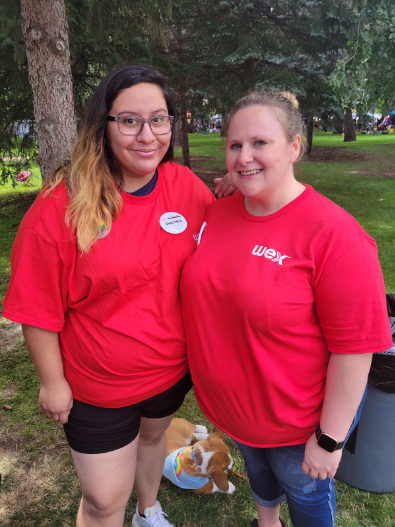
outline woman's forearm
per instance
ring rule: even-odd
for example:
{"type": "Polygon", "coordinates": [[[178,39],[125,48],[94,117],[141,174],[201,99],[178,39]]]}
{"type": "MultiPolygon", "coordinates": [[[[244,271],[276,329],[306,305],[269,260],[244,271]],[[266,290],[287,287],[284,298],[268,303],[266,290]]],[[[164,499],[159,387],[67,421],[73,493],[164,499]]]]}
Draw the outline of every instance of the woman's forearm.
{"type": "Polygon", "coordinates": [[[58,339],[58,333],[32,326],[23,324],[22,329],[27,347],[38,375],[41,385],[49,385],[55,383],[60,379],[64,378],[63,371],[63,367],[58,339]]]}
{"type": "Polygon", "coordinates": [[[340,441],[344,440],[350,427],[355,414],[361,401],[366,385],[372,358],[372,354],[338,354],[332,353],[328,367],[325,395],[320,423],[321,430],[340,441]]]}
{"type": "MultiPolygon", "coordinates": [[[[345,439],[362,398],[366,385],[372,357],[371,354],[348,355],[332,354],[329,362],[327,374],[325,396],[320,422],[320,427],[323,432],[331,436],[340,442],[345,439]]],[[[306,444],[304,460],[302,464],[302,471],[314,479],[319,478],[334,477],[340,462],[342,454],[342,449],[330,453],[319,446],[314,432],[306,444]]]]}
{"type": "Polygon", "coordinates": [[[58,333],[27,325],[22,326],[25,341],[39,378],[41,385],[39,399],[40,408],[47,417],[52,419],[56,422],[66,423],[71,409],[73,405],[73,396],[71,388],[64,376],[62,361],[58,338],[58,333]]]}

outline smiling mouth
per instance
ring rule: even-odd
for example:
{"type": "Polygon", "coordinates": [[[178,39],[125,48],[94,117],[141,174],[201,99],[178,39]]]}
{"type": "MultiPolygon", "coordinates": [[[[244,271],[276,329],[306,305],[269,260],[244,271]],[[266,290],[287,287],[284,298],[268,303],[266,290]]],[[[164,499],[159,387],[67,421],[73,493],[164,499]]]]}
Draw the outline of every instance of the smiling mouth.
{"type": "Polygon", "coordinates": [[[156,149],[150,150],[141,150],[131,149],[130,151],[138,154],[143,156],[147,156],[156,154],[157,150],[156,149]]]}
{"type": "Polygon", "coordinates": [[[142,149],[129,149],[132,151],[147,153],[153,152],[157,150],[155,149],[144,150],[142,149]]]}
{"type": "Polygon", "coordinates": [[[239,171],[239,174],[242,176],[248,176],[257,174],[261,172],[263,170],[261,169],[255,169],[257,170],[243,171],[239,171]]]}

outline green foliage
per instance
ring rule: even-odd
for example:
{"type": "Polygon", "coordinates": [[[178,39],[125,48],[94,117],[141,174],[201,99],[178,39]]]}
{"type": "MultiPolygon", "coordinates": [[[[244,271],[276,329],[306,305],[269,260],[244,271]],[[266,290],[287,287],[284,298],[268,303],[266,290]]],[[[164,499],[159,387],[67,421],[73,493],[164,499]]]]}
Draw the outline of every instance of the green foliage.
{"type": "Polygon", "coordinates": [[[166,22],[170,28],[167,54],[171,56],[171,65],[168,73],[180,98],[187,98],[189,107],[194,115],[225,113],[231,108],[237,99],[252,89],[285,89],[294,91],[301,101],[302,112],[315,114],[339,112],[333,93],[326,81],[334,66],[335,61],[346,45],[345,29],[350,25],[350,6],[328,0],[308,1],[277,1],[273,2],[228,0],[219,2],[208,1],[174,0],[172,18],[166,22]]]}
{"type": "Polygon", "coordinates": [[[151,64],[155,56],[155,48],[160,46],[164,47],[166,42],[163,23],[164,17],[169,15],[171,11],[171,0],[137,0],[132,2],[125,0],[115,2],[111,0],[66,0],[67,15],[69,20],[71,62],[76,110],[78,116],[82,118],[86,102],[100,81],[105,75],[116,67],[126,63],[137,62],[151,64]]]}
{"type": "Polygon", "coordinates": [[[354,17],[350,19],[351,25],[346,32],[348,43],[344,56],[337,64],[335,70],[329,80],[343,109],[356,108],[357,113],[362,114],[374,110],[381,111],[386,114],[395,107],[395,95],[393,87],[393,66],[395,58],[395,3],[391,0],[366,0],[355,6],[354,17]]]}
{"type": "Polygon", "coordinates": [[[357,113],[366,113],[369,108],[369,95],[367,89],[367,78],[369,66],[369,62],[372,52],[372,37],[367,25],[364,23],[365,16],[357,12],[354,19],[354,26],[349,33],[350,37],[348,42],[349,48],[348,52],[345,56],[337,62],[336,67],[330,78],[330,83],[336,95],[338,102],[344,111],[349,110],[356,109],[357,113]]]}
{"type": "MultiPolygon", "coordinates": [[[[395,53],[389,44],[394,41],[393,18],[394,8],[390,0],[272,0],[139,0],[65,0],[69,24],[71,61],[77,118],[83,117],[86,102],[102,77],[118,65],[133,62],[153,64],[167,73],[179,106],[192,112],[193,116],[206,119],[215,113],[226,114],[238,98],[251,89],[290,89],[297,95],[304,113],[324,118],[329,124],[340,120],[341,109],[357,103],[360,110],[366,112],[367,107],[387,108],[391,104],[391,69],[395,53]],[[375,63],[376,56],[382,57],[375,63]]],[[[24,47],[20,26],[20,0],[3,0],[0,9],[0,154],[0,170],[4,179],[27,166],[36,153],[34,130],[21,141],[11,135],[15,122],[34,120],[24,47]]]]}
{"type": "Polygon", "coordinates": [[[15,183],[13,177],[21,171],[29,169],[32,161],[37,154],[37,141],[33,125],[34,119],[32,99],[27,73],[27,64],[23,42],[20,20],[20,0],[5,0],[0,6],[0,185],[4,185],[5,181],[10,180],[15,183]],[[17,128],[27,131],[26,123],[31,123],[30,130],[21,137],[16,132],[17,128]]]}
{"type": "Polygon", "coordinates": [[[393,66],[395,59],[395,3],[391,0],[367,0],[366,6],[363,12],[365,19],[366,31],[370,33],[371,37],[371,51],[367,65],[367,89],[369,94],[370,106],[379,110],[386,114],[395,108],[395,93],[393,83],[393,66]]]}

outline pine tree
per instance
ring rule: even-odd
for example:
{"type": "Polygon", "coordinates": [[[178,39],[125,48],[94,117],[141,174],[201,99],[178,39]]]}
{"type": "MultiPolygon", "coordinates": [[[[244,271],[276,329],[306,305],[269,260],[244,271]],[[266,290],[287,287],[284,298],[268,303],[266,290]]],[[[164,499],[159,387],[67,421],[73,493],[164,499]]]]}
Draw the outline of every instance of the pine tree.
{"type": "MultiPolygon", "coordinates": [[[[345,31],[350,24],[350,17],[353,13],[353,5],[336,3],[331,0],[277,1],[224,0],[220,2],[207,1],[173,0],[173,18],[168,24],[173,30],[169,50],[172,59],[170,76],[174,80],[180,101],[187,101],[193,106],[201,107],[202,97],[209,102],[209,106],[225,116],[237,99],[252,89],[285,89],[294,91],[300,100],[302,111],[307,114],[311,124],[313,116],[339,111],[327,79],[334,67],[337,58],[343,53],[347,41],[345,31]]],[[[183,144],[183,152],[187,153],[187,145],[183,144]]]]}

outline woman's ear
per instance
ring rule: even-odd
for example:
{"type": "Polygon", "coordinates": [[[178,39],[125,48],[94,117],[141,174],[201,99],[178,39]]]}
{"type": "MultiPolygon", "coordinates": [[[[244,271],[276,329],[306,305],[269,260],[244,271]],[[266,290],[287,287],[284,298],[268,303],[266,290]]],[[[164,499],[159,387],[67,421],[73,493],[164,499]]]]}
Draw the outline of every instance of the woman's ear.
{"type": "Polygon", "coordinates": [[[294,163],[298,159],[300,151],[301,143],[301,137],[298,133],[294,138],[291,144],[291,150],[290,163],[294,163]]]}

